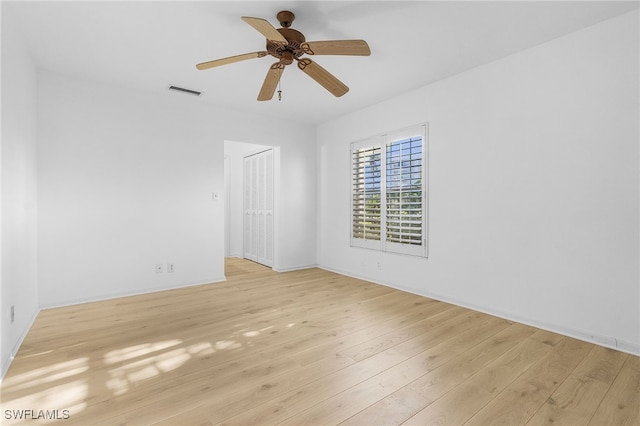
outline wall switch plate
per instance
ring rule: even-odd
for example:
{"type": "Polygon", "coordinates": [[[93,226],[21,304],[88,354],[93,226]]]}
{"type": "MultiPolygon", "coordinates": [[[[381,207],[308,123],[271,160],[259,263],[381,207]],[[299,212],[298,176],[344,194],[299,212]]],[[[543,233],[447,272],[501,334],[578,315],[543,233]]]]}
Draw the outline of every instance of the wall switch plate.
{"type": "Polygon", "coordinates": [[[174,264],[172,263],[167,263],[167,272],[169,273],[173,273],[174,271],[174,264]]]}
{"type": "Polygon", "coordinates": [[[156,264],[155,268],[155,272],[158,273],[163,273],[163,264],[156,264]]]}
{"type": "Polygon", "coordinates": [[[15,319],[15,306],[13,305],[11,305],[9,314],[10,318],[10,323],[13,323],[15,319]]]}

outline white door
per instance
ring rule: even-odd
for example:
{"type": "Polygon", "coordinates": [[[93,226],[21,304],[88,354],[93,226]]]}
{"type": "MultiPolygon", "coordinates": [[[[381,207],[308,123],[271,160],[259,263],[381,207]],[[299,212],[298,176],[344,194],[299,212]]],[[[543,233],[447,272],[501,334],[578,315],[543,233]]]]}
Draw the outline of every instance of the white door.
{"type": "Polygon", "coordinates": [[[273,150],[268,150],[244,158],[244,257],[267,266],[273,266],[273,185],[273,150]]]}

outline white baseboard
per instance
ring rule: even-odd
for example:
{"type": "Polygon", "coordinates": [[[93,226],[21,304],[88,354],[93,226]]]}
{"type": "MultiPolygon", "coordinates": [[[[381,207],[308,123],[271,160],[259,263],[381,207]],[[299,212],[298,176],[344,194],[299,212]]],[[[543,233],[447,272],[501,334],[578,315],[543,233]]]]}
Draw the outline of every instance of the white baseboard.
{"type": "Polygon", "coordinates": [[[521,316],[517,314],[488,309],[485,307],[479,306],[429,292],[419,293],[414,290],[408,289],[393,283],[386,282],[362,275],[354,274],[350,272],[319,265],[319,268],[332,272],[375,283],[406,292],[452,304],[512,321],[560,334],[574,338],[634,355],[640,356],[640,345],[633,343],[624,341],[608,336],[603,336],[583,330],[574,329],[563,326],[521,316]]]}
{"type": "Polygon", "coordinates": [[[318,267],[317,263],[312,265],[305,265],[295,266],[283,268],[279,268],[273,267],[272,269],[276,272],[288,272],[307,269],[316,268],[318,267]]]}
{"type": "Polygon", "coordinates": [[[618,340],[617,341],[617,349],[623,352],[625,352],[633,355],[640,356],[640,344],[636,344],[624,341],[618,340]]]}
{"type": "Polygon", "coordinates": [[[1,383],[9,369],[13,361],[29,331],[33,325],[37,317],[40,312],[39,308],[32,316],[29,322],[27,327],[22,331],[18,340],[12,349],[9,355],[8,359],[2,360],[2,364],[0,372],[0,383],[1,383]]]}
{"type": "Polygon", "coordinates": [[[94,297],[61,301],[47,303],[42,305],[40,309],[49,309],[74,305],[120,298],[147,294],[164,291],[203,285],[227,281],[225,276],[220,277],[216,277],[188,282],[177,285],[159,288],[158,287],[148,288],[132,292],[111,293],[94,297]]]}

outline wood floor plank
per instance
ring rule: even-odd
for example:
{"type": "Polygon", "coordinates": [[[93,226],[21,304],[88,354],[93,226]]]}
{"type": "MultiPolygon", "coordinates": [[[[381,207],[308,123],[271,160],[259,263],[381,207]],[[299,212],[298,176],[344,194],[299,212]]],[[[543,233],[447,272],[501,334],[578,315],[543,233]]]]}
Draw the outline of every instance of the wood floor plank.
{"type": "MultiPolygon", "coordinates": [[[[421,410],[414,404],[404,404],[405,395],[409,395],[411,401],[422,401],[423,408],[425,407],[472,374],[496,356],[505,352],[517,341],[532,334],[533,330],[516,324],[475,346],[449,359],[445,364],[440,366],[434,365],[434,369],[413,382],[367,408],[344,422],[346,424],[360,425],[373,424],[401,424],[421,410]],[[384,414],[379,411],[384,408],[390,412],[384,414]],[[385,419],[381,423],[376,419],[385,419]],[[418,388],[420,392],[413,390],[418,388]]],[[[445,348],[447,352],[451,351],[455,352],[454,348],[445,348]]],[[[462,339],[466,341],[466,336],[462,335],[462,339]]]]}
{"type": "Polygon", "coordinates": [[[414,391],[408,387],[405,386],[372,404],[340,423],[341,426],[393,426],[401,424],[414,415],[431,402],[428,399],[414,391]]]}
{"type": "MultiPolygon", "coordinates": [[[[149,412],[149,418],[154,418],[158,416],[157,405],[177,405],[180,410],[195,404],[201,398],[215,397],[215,394],[220,392],[235,393],[238,387],[243,387],[245,383],[253,383],[250,377],[261,378],[270,388],[281,389],[289,387],[296,383],[295,379],[302,378],[308,378],[303,367],[297,368],[297,362],[291,358],[292,348],[284,346],[276,346],[273,350],[263,351],[248,359],[238,354],[235,359],[229,358],[225,364],[216,364],[215,370],[210,367],[192,368],[188,371],[181,370],[179,375],[172,376],[171,385],[177,396],[164,395],[161,391],[167,378],[161,382],[156,381],[155,385],[159,392],[146,396],[144,401],[140,401],[134,412],[135,416],[144,416],[149,412]],[[294,378],[279,379],[278,373],[291,374],[292,370],[296,374],[294,378]],[[217,379],[212,383],[200,381],[199,377],[213,377],[217,379]],[[274,363],[271,359],[279,360],[274,363]]],[[[125,411],[131,399],[131,395],[126,395],[121,398],[114,398],[104,405],[108,409],[112,409],[120,403],[125,411]]],[[[339,367],[353,362],[334,355],[330,360],[337,361],[331,365],[339,367]]],[[[307,370],[316,373],[324,373],[333,372],[320,369],[315,365],[309,365],[307,370]]],[[[302,350],[304,346],[298,346],[296,350],[302,350]]],[[[129,418],[127,413],[123,418],[129,418]]]]}
{"type": "MultiPolygon", "coordinates": [[[[194,396],[187,391],[180,393],[180,398],[177,400],[168,401],[168,403],[180,403],[180,407],[184,409],[198,404],[194,402],[217,390],[215,387],[207,386],[204,392],[199,390],[194,396]]],[[[286,355],[289,359],[293,359],[295,351],[305,349],[306,353],[314,352],[318,352],[315,347],[312,351],[299,344],[292,346],[288,344],[284,347],[286,355]]],[[[274,377],[268,384],[268,389],[271,390],[284,388],[281,382],[275,381],[280,379],[274,377]]],[[[218,410],[219,413],[227,412],[230,408],[240,406],[235,402],[231,404],[226,403],[224,407],[218,410]]],[[[307,342],[312,342],[316,346],[321,339],[316,335],[307,340],[307,342]]],[[[158,416],[158,411],[152,407],[149,407],[149,416],[158,416]]],[[[285,382],[288,387],[293,386],[296,382],[288,377],[285,382]]],[[[251,404],[256,402],[254,391],[251,389],[247,391],[251,394],[252,399],[251,404]]],[[[280,355],[273,352],[264,354],[266,358],[280,355]]],[[[144,409],[139,408],[135,411],[137,416],[143,415],[144,409]]],[[[355,340],[353,335],[348,335],[352,344],[359,343],[355,340]]],[[[231,394],[235,391],[231,388],[225,387],[224,391],[231,394]]],[[[294,379],[307,376],[303,373],[297,373],[294,379]]],[[[308,367],[313,369],[314,372],[318,371],[317,366],[311,365],[308,367]]],[[[271,375],[276,373],[270,365],[269,370],[271,375]]],[[[237,370],[236,366],[226,370],[227,374],[231,370],[237,370]]],[[[291,361],[291,366],[295,371],[296,363],[291,361]]],[[[329,355],[333,358],[341,355],[333,353],[329,355]]],[[[334,332],[332,336],[334,339],[334,348],[335,346],[335,338],[338,335],[334,332]]],[[[192,387],[191,383],[186,383],[184,387],[192,387]]],[[[268,392],[261,392],[260,395],[263,396],[268,392]]],[[[438,309],[434,309],[434,314],[438,313],[438,309]]],[[[202,374],[203,370],[199,370],[197,374],[202,374]]],[[[216,381],[220,382],[220,376],[217,374],[218,380],[216,381]]],[[[235,397],[241,399],[241,394],[235,397]]],[[[237,411],[244,411],[245,407],[237,411]]],[[[294,361],[298,362],[298,356],[294,361]]],[[[440,306],[437,303],[433,306],[440,306]]],[[[247,371],[243,368],[242,372],[247,371]]],[[[308,356],[306,360],[308,363],[308,356]]]]}
{"type": "MultiPolygon", "coordinates": [[[[228,424],[250,424],[266,417],[272,419],[277,422],[281,422],[302,411],[308,406],[322,402],[330,396],[341,392],[415,355],[397,351],[396,348],[391,348],[363,360],[317,382],[313,382],[300,389],[294,389],[277,399],[256,407],[248,411],[242,412],[228,420],[228,424]],[[377,361],[382,355],[384,360],[389,355],[393,356],[395,361],[393,364],[381,363],[377,361]],[[367,373],[363,375],[350,373],[346,370],[352,369],[359,372],[362,368],[366,368],[367,373]],[[324,388],[330,388],[332,392],[328,395],[324,392],[313,392],[324,388]],[[319,399],[317,393],[325,395],[319,399]],[[353,380],[345,380],[346,377],[353,380]]],[[[468,325],[468,314],[464,312],[440,323],[436,322],[430,327],[426,327],[423,334],[416,339],[427,340],[436,348],[438,344],[451,339],[459,340],[456,334],[443,332],[457,326],[468,325]]],[[[461,338],[465,340],[469,338],[468,333],[461,338]]]]}
{"type": "Polygon", "coordinates": [[[261,424],[266,417],[274,424],[285,420],[310,406],[315,405],[325,400],[328,395],[333,395],[351,387],[393,366],[406,359],[406,357],[393,349],[389,349],[330,375],[288,392],[276,399],[239,414],[227,420],[221,424],[261,424]]]}
{"type": "Polygon", "coordinates": [[[594,346],[589,353],[563,383],[553,393],[527,424],[534,425],[563,424],[588,424],[622,367],[626,359],[629,355],[603,347],[594,346]]]}
{"type": "MultiPolygon", "coordinates": [[[[467,421],[526,370],[540,357],[553,348],[531,337],[527,337],[463,382],[416,414],[403,424],[410,425],[443,424],[459,425],[467,421]],[[466,401],[462,405],[460,401],[466,401]]],[[[546,333],[541,330],[537,333],[546,333]]]]}
{"type": "Polygon", "coordinates": [[[523,374],[483,408],[465,424],[469,426],[500,425],[508,426],[526,424],[535,413],[584,358],[592,348],[591,344],[566,337],[560,337],[561,341],[548,353],[542,357],[523,374]]]}
{"type": "Polygon", "coordinates": [[[640,358],[427,298],[316,268],[280,273],[241,258],[225,260],[227,281],[45,310],[38,315],[0,387],[2,425],[48,424],[42,420],[18,420],[31,410],[69,410],[65,425],[87,425],[308,424],[388,425],[401,424],[541,424],[639,424],[640,358]]]}
{"type": "Polygon", "coordinates": [[[460,353],[448,360],[446,364],[424,375],[407,386],[420,394],[430,403],[438,399],[463,382],[510,349],[516,344],[524,339],[531,337],[536,329],[518,324],[513,324],[480,344],[460,353]]]}
{"type": "Polygon", "coordinates": [[[343,355],[348,356],[357,361],[364,359],[390,348],[420,336],[424,335],[425,328],[434,322],[434,318],[439,324],[451,318],[461,315],[462,311],[457,309],[447,309],[440,312],[435,317],[429,317],[403,328],[396,328],[389,332],[363,343],[351,347],[342,352],[343,355]]]}
{"type": "MultiPolygon", "coordinates": [[[[477,326],[463,333],[445,341],[390,368],[298,414],[287,419],[283,424],[338,424],[383,399],[446,362],[457,353],[464,352],[494,336],[498,330],[495,323],[490,323],[477,326]],[[345,400],[351,403],[345,404],[345,400]]],[[[494,318],[497,324],[500,319],[494,318]]]]}
{"type": "MultiPolygon", "coordinates": [[[[312,312],[308,309],[301,310],[292,308],[284,309],[274,313],[252,314],[252,328],[269,327],[274,329],[260,336],[254,336],[251,340],[252,344],[261,339],[271,339],[275,330],[288,330],[290,336],[291,315],[298,315],[305,314],[305,319],[300,323],[309,323],[309,319],[322,318],[329,314],[338,320],[338,310],[348,311],[343,308],[349,305],[343,301],[341,307],[333,309],[324,307],[317,313],[312,312]]],[[[213,340],[219,342],[229,341],[230,338],[236,339],[236,335],[246,330],[236,327],[238,320],[237,316],[232,318],[214,322],[209,321],[199,322],[195,319],[186,324],[174,325],[164,328],[165,333],[175,330],[180,333],[181,342],[197,341],[201,337],[204,327],[208,336],[208,340],[213,340]],[[193,335],[194,339],[189,338],[193,335]]],[[[111,339],[117,342],[120,338],[122,331],[115,333],[102,333],[98,335],[92,333],[86,336],[82,333],[76,333],[75,339],[83,338],[82,345],[76,344],[75,340],[65,339],[66,346],[64,352],[60,351],[57,355],[63,360],[85,351],[85,347],[90,344],[95,351],[97,343],[92,340],[99,340],[101,345],[108,347],[112,347],[111,339]]],[[[129,337],[137,340],[146,338],[149,334],[148,327],[138,325],[138,330],[128,330],[129,337]]],[[[43,354],[49,362],[57,362],[56,353],[47,352],[43,354]]],[[[381,297],[359,302],[360,310],[372,301],[380,302],[381,297]]],[[[345,317],[345,322],[351,326],[358,321],[353,316],[345,317]]],[[[292,330],[297,331],[311,326],[303,324],[298,324],[292,330]]],[[[366,309],[362,312],[371,312],[377,309],[375,305],[366,309]]],[[[16,363],[14,371],[20,371],[20,364],[16,363]]],[[[366,325],[371,325],[371,321],[365,317],[366,325]]],[[[387,303],[398,303],[398,300],[392,300],[387,303]]],[[[318,324],[314,324],[313,328],[320,328],[318,324]]],[[[335,326],[331,326],[331,330],[335,330],[335,326]]],[[[102,360],[97,360],[98,365],[102,360]]],[[[37,343],[43,345],[43,341],[37,343]]],[[[389,298],[396,296],[392,294],[389,298]]],[[[244,340],[244,336],[239,336],[244,340]]]]}
{"type": "Polygon", "coordinates": [[[607,394],[600,404],[589,424],[594,426],[601,425],[640,425],[640,358],[631,356],[628,356],[625,363],[614,381],[607,394]]]}

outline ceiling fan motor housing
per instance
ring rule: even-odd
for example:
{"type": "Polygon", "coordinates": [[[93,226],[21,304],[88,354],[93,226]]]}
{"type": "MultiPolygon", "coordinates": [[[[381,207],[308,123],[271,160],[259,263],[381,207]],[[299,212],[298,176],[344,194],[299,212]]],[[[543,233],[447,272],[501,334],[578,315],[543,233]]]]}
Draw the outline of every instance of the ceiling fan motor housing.
{"type": "Polygon", "coordinates": [[[280,43],[269,40],[266,43],[266,48],[269,54],[281,60],[284,64],[288,65],[292,63],[294,58],[299,58],[305,53],[301,46],[306,40],[304,35],[300,32],[294,29],[285,27],[276,30],[288,41],[288,45],[284,45],[280,43]]]}

